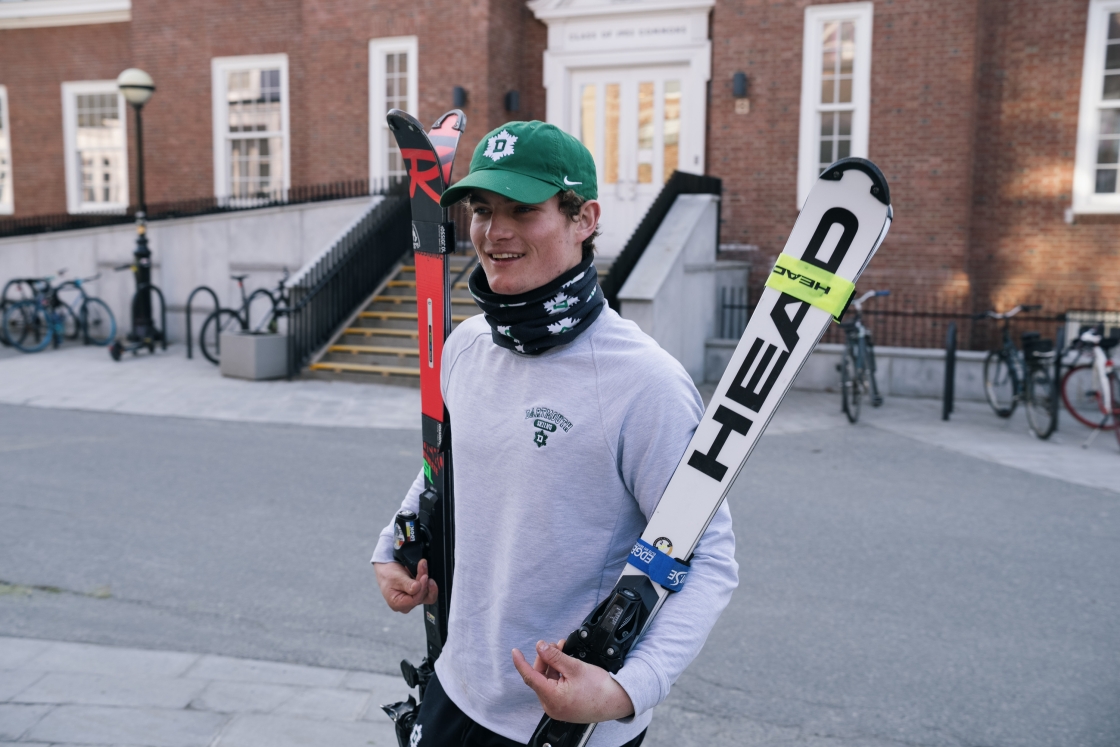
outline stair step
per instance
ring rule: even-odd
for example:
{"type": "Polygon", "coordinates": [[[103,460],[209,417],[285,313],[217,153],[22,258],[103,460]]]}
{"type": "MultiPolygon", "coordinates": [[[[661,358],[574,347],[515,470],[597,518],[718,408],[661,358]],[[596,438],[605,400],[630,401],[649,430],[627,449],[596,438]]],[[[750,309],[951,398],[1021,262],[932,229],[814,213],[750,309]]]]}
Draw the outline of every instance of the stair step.
{"type": "MultiPolygon", "coordinates": [[[[397,296],[391,295],[387,296],[383,295],[377,296],[373,299],[372,303],[393,303],[397,304],[404,303],[415,303],[417,299],[413,295],[403,295],[397,296]]],[[[474,298],[468,298],[454,297],[450,300],[452,304],[466,304],[475,305],[474,298]]]]}
{"type": "Polygon", "coordinates": [[[401,329],[374,327],[350,327],[345,329],[343,334],[348,335],[380,336],[407,337],[414,339],[418,339],[419,334],[416,329],[401,329]]]}
{"type": "MultiPolygon", "coordinates": [[[[416,288],[416,281],[412,280],[393,280],[388,283],[388,287],[412,288],[416,288]]],[[[469,284],[466,282],[461,282],[454,284],[453,288],[459,290],[469,290],[469,284]]]]}
{"type": "MultiPolygon", "coordinates": [[[[359,314],[359,318],[394,320],[418,320],[418,314],[414,312],[369,311],[364,311],[359,314]]],[[[452,322],[459,322],[465,321],[470,318],[470,315],[452,315],[452,322]]]]}
{"type": "Polygon", "coordinates": [[[369,354],[395,355],[402,356],[418,356],[419,352],[418,348],[407,348],[388,346],[354,345],[338,344],[329,346],[328,352],[336,353],[369,354]]]}
{"type": "Polygon", "coordinates": [[[420,376],[419,368],[410,368],[391,366],[327,362],[320,362],[310,365],[309,370],[326,371],[337,373],[349,372],[381,374],[385,376],[391,375],[420,376]]]}

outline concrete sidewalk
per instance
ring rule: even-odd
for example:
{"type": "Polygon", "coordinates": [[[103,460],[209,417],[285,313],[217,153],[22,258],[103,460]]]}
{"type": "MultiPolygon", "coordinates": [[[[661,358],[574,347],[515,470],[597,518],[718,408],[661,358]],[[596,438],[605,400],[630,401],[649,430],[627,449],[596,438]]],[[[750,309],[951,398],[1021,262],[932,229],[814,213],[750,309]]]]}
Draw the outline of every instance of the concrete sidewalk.
{"type": "Polygon", "coordinates": [[[381,674],[169,651],[154,651],[0,636],[0,745],[125,745],[137,747],[395,747],[394,727],[378,705],[402,699],[408,693],[401,678],[381,674]]]}
{"type": "MultiPolygon", "coordinates": [[[[184,346],[174,345],[167,350],[113,362],[105,349],[78,346],[29,355],[0,355],[0,403],[7,404],[133,414],[334,427],[419,429],[419,390],[403,386],[310,380],[251,382],[222,377],[217,368],[200,357],[186,359],[184,346]]],[[[996,417],[984,402],[959,401],[950,421],[940,420],[940,400],[890,397],[881,408],[864,407],[858,427],[879,428],[916,441],[1035,474],[1120,493],[1120,449],[1112,433],[1103,433],[1086,449],[1080,447],[1090,433],[1063,411],[1058,432],[1043,442],[1029,432],[1022,407],[1006,420],[996,417]]],[[[837,393],[793,390],[786,396],[767,433],[785,433],[852,427],[840,411],[837,393]]],[[[707,401],[714,385],[705,385],[701,390],[707,401]]]]}
{"type": "Polygon", "coordinates": [[[119,362],[113,362],[105,348],[76,346],[32,354],[11,354],[0,357],[0,403],[118,413],[339,427],[419,428],[419,389],[390,385],[309,380],[252,382],[225,377],[195,349],[195,358],[187,360],[184,345],[173,345],[154,354],[127,355],[119,362]]]}

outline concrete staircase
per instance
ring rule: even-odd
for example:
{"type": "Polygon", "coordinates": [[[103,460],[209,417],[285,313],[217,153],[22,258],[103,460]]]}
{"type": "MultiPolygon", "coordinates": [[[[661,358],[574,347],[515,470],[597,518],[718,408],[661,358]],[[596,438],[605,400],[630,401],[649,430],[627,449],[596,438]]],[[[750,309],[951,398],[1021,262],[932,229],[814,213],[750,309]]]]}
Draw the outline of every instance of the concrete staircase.
{"type": "MultiPolygon", "coordinates": [[[[416,304],[415,270],[411,254],[391,272],[388,279],[344,326],[339,333],[308,368],[308,375],[317,378],[356,381],[373,381],[419,386],[418,322],[416,304]]],[[[452,327],[480,311],[468,292],[467,277],[477,261],[472,255],[452,255],[450,259],[452,281],[452,327]]]]}

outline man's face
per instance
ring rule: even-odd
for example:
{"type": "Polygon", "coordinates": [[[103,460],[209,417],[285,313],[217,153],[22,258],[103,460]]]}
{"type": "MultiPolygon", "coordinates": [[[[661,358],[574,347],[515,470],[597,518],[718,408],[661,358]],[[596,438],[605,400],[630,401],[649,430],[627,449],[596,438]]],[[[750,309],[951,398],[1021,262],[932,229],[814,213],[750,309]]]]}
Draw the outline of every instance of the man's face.
{"type": "Polygon", "coordinates": [[[494,192],[479,189],[474,191],[470,199],[472,218],[470,233],[491,290],[502,295],[517,295],[544,285],[580,263],[582,256],[582,242],[594,231],[599,215],[599,204],[593,200],[584,203],[579,218],[574,220],[560,210],[558,195],[540,204],[526,204],[514,201],[494,192]]]}

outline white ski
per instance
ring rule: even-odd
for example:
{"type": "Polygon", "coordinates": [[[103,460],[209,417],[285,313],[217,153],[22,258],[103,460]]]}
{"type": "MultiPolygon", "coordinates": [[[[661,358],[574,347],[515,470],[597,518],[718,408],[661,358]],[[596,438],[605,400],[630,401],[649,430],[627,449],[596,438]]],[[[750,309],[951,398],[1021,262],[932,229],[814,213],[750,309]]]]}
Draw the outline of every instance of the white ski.
{"type": "MultiPolygon", "coordinates": [[[[855,283],[887,234],[893,216],[886,179],[875,165],[864,159],[850,158],[839,161],[822,173],[809,195],[728,366],[699,425],[612,594],[567,639],[564,652],[614,672],[668,597],[686,582],[689,558],[793,381],[832,320],[847,308],[855,283]]],[[[592,734],[595,724],[568,724],[543,717],[529,747],[583,747],[592,734]]]]}

